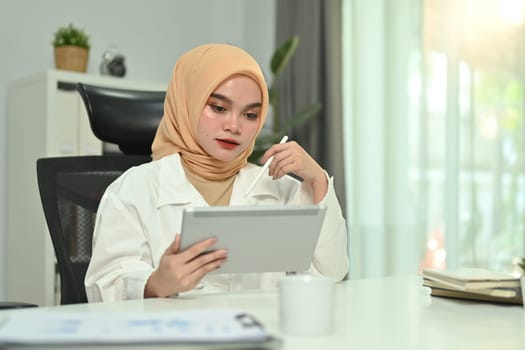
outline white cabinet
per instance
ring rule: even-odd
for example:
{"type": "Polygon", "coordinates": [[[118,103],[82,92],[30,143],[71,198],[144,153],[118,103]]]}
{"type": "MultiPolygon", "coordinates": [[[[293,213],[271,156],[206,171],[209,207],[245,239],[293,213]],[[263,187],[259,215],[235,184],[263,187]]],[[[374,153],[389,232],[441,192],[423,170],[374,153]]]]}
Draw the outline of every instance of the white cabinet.
{"type": "Polygon", "coordinates": [[[148,82],[131,81],[124,79],[70,72],[50,70],[30,77],[11,82],[8,87],[7,156],[7,222],[6,245],[7,260],[6,300],[29,302],[41,305],[57,304],[57,280],[55,270],[55,259],[40,200],[36,172],[36,160],[40,157],[103,154],[103,143],[92,134],[85,109],[79,94],[74,88],[77,82],[95,85],[136,90],[166,90],[167,84],[148,82]]]}

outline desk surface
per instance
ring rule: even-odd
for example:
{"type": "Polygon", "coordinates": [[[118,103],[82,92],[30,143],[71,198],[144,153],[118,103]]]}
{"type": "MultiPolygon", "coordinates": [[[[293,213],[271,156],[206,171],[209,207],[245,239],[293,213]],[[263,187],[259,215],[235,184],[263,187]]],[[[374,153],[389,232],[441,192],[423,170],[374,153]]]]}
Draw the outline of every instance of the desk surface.
{"type": "MultiPolygon", "coordinates": [[[[318,337],[308,336],[300,337],[281,334],[279,330],[277,290],[251,291],[177,298],[171,299],[154,299],[129,301],[107,304],[89,304],[52,307],[14,311],[0,311],[0,319],[5,318],[9,312],[42,312],[48,310],[113,312],[134,311],[150,311],[204,308],[227,308],[242,309],[253,314],[266,325],[269,332],[283,339],[282,349],[444,349],[523,349],[525,344],[525,312],[522,306],[492,304],[431,297],[427,288],[421,286],[421,277],[415,275],[373,279],[351,280],[337,286],[336,299],[336,329],[332,335],[318,337]]],[[[131,347],[142,349],[167,348],[172,346],[155,345],[131,347]]],[[[105,349],[99,346],[95,349],[105,349]]]]}

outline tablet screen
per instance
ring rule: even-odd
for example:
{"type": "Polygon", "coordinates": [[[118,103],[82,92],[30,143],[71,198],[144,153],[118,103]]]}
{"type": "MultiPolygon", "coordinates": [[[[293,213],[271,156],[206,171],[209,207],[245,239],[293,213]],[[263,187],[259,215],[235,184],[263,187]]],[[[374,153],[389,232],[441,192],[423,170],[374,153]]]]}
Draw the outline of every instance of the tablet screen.
{"type": "Polygon", "coordinates": [[[221,267],[211,273],[300,272],[305,271],[309,268],[326,212],[326,207],[317,205],[305,206],[255,206],[201,207],[185,208],[183,214],[181,236],[181,248],[185,249],[194,244],[210,237],[217,237],[217,242],[213,249],[219,249],[223,248],[228,250],[228,259],[221,267]]]}

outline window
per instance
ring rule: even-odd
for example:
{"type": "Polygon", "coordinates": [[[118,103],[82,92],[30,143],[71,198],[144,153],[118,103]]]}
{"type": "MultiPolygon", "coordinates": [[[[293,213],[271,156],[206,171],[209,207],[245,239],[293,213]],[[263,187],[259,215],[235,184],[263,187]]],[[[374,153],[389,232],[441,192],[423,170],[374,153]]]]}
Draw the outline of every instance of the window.
{"type": "Polygon", "coordinates": [[[519,0],[403,0],[370,2],[360,0],[345,3],[344,15],[345,159],[350,240],[351,278],[415,271],[422,267],[476,266],[505,271],[516,271],[515,258],[525,255],[525,39],[524,2],[519,0]],[[368,170],[363,159],[376,165],[368,170]]]}

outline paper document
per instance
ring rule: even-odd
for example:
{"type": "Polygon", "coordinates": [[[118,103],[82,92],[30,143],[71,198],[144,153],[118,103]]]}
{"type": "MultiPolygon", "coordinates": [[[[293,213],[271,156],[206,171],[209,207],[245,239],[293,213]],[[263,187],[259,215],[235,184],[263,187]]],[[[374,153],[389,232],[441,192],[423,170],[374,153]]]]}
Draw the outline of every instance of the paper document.
{"type": "Polygon", "coordinates": [[[448,269],[444,270],[432,269],[423,269],[422,274],[424,278],[440,282],[456,289],[463,290],[487,289],[494,288],[515,288],[520,287],[520,279],[509,274],[499,272],[486,269],[476,268],[458,268],[456,269],[448,269]]]}
{"type": "Polygon", "coordinates": [[[36,312],[12,312],[0,330],[0,344],[120,344],[143,343],[196,343],[245,342],[263,342],[270,337],[261,324],[252,317],[237,310],[193,310],[137,313],[69,312],[47,311],[34,310],[36,312]]]}

